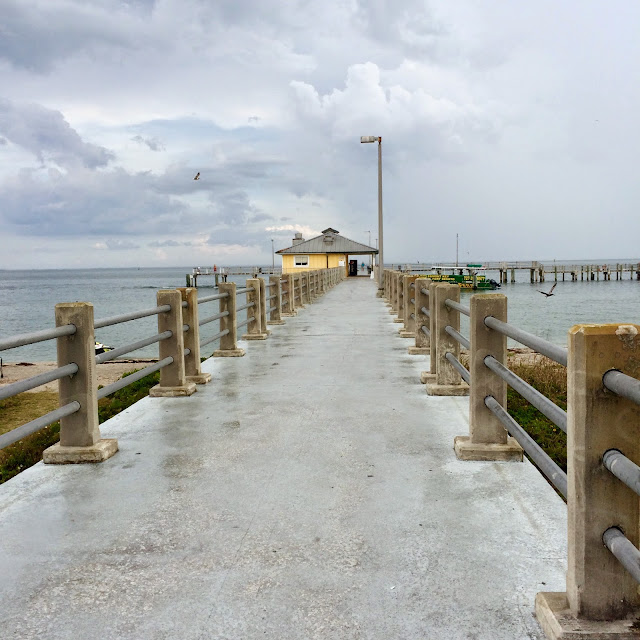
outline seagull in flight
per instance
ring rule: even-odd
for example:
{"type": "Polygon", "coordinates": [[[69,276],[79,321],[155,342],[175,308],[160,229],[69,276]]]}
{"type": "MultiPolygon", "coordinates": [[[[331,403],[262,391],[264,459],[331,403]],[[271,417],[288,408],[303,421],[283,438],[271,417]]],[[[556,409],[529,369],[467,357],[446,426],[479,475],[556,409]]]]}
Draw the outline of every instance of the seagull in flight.
{"type": "Polygon", "coordinates": [[[200,172],[197,172],[197,173],[194,178],[194,180],[199,180],[200,178],[200,172]]]}
{"type": "Polygon", "coordinates": [[[547,297],[550,297],[554,295],[553,292],[555,288],[557,285],[557,283],[554,283],[554,284],[549,291],[549,292],[542,291],[540,290],[536,290],[547,297]]]}

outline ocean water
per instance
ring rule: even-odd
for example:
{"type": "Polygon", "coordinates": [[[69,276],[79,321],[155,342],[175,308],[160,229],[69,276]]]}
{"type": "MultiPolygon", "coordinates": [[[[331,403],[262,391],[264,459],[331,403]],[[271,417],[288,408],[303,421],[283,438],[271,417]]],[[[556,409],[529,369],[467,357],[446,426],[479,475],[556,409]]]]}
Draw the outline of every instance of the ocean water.
{"type": "MultiPolygon", "coordinates": [[[[191,272],[191,267],[166,268],[63,270],[0,271],[0,338],[54,327],[54,305],[59,302],[87,301],[94,303],[96,319],[139,310],[156,306],[156,290],[184,286],[186,274],[191,272]]],[[[621,281],[571,281],[568,275],[563,283],[560,273],[554,295],[548,299],[537,290],[549,291],[554,282],[553,273],[547,274],[545,283],[530,284],[528,271],[520,271],[514,284],[504,284],[498,291],[508,296],[508,322],[559,345],[566,345],[568,329],[576,323],[640,323],[640,281],[629,279],[629,272],[621,281]]],[[[96,340],[112,346],[118,346],[157,334],[156,317],[149,317],[96,331],[96,340]]],[[[5,362],[32,361],[50,361],[56,358],[54,340],[0,352],[5,362]]],[[[201,296],[215,293],[213,277],[201,277],[199,290],[201,296]]],[[[157,357],[157,344],[132,353],[132,357],[157,357]]],[[[203,339],[218,332],[218,323],[214,322],[201,328],[203,339]]],[[[201,313],[212,315],[217,312],[217,302],[211,302],[201,308],[201,313]]],[[[248,276],[230,276],[228,280],[243,284],[248,276]]],[[[462,333],[468,336],[468,319],[462,316],[462,333]]],[[[461,296],[463,305],[474,292],[463,291],[461,296]]],[[[203,355],[210,355],[216,343],[207,346],[203,355]]],[[[488,272],[487,277],[498,279],[497,273],[488,272]]]]}

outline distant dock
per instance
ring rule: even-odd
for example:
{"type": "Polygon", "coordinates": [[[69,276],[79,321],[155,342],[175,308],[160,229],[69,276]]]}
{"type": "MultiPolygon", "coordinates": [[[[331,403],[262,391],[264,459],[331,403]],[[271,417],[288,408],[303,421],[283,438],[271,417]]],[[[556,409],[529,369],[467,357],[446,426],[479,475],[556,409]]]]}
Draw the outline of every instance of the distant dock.
{"type": "Polygon", "coordinates": [[[537,261],[524,261],[508,262],[487,262],[470,264],[454,263],[442,263],[435,266],[420,263],[399,265],[403,271],[412,272],[425,272],[434,271],[438,273],[453,273],[462,272],[472,268],[498,272],[499,276],[498,283],[516,282],[515,274],[516,270],[529,270],[531,283],[544,282],[547,276],[553,275],[554,280],[569,278],[573,281],[582,280],[597,281],[601,279],[605,281],[612,280],[612,274],[616,274],[614,280],[623,280],[625,275],[629,273],[629,280],[635,278],[640,281],[640,263],[590,264],[579,264],[575,265],[561,264],[547,264],[537,261]]]}
{"type": "Polygon", "coordinates": [[[214,277],[214,286],[217,287],[220,281],[225,282],[228,276],[246,275],[252,277],[256,277],[260,275],[280,274],[283,270],[279,267],[259,267],[255,266],[219,267],[215,265],[212,267],[194,267],[191,273],[186,274],[186,287],[197,287],[197,279],[202,276],[214,277]]]}

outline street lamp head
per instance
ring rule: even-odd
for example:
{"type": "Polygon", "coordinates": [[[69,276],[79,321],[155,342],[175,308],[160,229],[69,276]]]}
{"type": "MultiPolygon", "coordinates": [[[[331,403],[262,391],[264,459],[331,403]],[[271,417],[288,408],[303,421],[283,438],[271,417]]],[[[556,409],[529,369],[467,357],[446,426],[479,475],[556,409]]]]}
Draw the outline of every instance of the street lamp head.
{"type": "Polygon", "coordinates": [[[361,143],[372,143],[377,142],[379,141],[379,137],[375,136],[362,136],[361,139],[361,143]]]}

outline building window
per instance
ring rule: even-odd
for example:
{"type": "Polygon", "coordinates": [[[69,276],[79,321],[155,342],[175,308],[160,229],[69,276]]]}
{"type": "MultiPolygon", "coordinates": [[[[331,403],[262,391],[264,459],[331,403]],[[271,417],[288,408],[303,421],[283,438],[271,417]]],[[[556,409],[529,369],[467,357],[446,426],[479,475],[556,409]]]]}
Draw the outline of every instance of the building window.
{"type": "Polygon", "coordinates": [[[294,256],[294,266],[299,267],[305,267],[309,265],[309,256],[307,255],[298,255],[294,256]]]}

